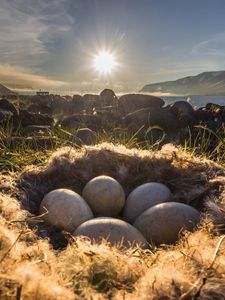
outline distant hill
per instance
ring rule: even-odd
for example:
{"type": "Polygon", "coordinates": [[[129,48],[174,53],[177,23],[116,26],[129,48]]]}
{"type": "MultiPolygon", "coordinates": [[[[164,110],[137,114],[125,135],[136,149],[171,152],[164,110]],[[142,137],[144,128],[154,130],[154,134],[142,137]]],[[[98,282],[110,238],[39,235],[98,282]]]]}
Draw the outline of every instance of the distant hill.
{"type": "Polygon", "coordinates": [[[0,96],[15,95],[17,94],[6,87],[4,85],[0,84],[0,96]]]}
{"type": "Polygon", "coordinates": [[[190,76],[186,77],[173,81],[169,81],[150,84],[145,85],[140,92],[159,93],[169,93],[175,95],[207,95],[212,96],[221,95],[225,95],[225,71],[216,71],[214,72],[204,72],[199,74],[195,76],[190,76]]]}

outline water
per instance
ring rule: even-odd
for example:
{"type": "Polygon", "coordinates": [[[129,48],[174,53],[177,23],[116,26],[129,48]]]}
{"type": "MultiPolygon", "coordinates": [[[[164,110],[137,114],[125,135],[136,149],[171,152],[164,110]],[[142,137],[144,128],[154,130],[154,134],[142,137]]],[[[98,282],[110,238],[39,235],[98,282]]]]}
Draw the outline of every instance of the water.
{"type": "Polygon", "coordinates": [[[187,101],[194,107],[199,108],[199,107],[203,107],[208,103],[213,103],[225,106],[225,96],[189,96],[191,97],[183,96],[166,96],[164,97],[160,97],[165,101],[166,105],[180,100],[187,101]]]}

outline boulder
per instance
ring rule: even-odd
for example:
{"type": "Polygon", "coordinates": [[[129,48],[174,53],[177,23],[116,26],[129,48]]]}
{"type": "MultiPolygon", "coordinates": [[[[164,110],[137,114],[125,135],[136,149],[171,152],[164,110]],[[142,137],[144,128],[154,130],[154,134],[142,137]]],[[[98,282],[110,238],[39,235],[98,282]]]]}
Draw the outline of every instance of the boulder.
{"type": "Polygon", "coordinates": [[[182,230],[192,231],[198,223],[200,219],[200,215],[198,211],[194,208],[188,205],[182,203],[172,202],[165,203],[159,204],[148,209],[141,214],[136,220],[133,225],[141,232],[148,242],[157,246],[161,244],[171,244],[176,242],[182,230]]]}
{"type": "Polygon", "coordinates": [[[205,105],[206,110],[213,111],[218,110],[216,109],[220,109],[220,105],[219,104],[211,103],[210,102],[205,105]]]}
{"type": "Polygon", "coordinates": [[[170,106],[170,110],[175,116],[178,119],[179,123],[179,127],[182,128],[194,125],[196,122],[194,109],[191,104],[185,101],[178,101],[176,102],[170,106]]]}
{"type": "Polygon", "coordinates": [[[174,131],[177,131],[178,125],[178,121],[174,115],[168,109],[160,108],[144,108],[146,109],[141,109],[127,115],[122,119],[123,121],[124,126],[129,128],[131,131],[135,132],[139,130],[140,128],[144,127],[145,130],[152,126],[156,125],[162,128],[165,132],[170,133],[174,131]]]}
{"type": "Polygon", "coordinates": [[[87,114],[75,114],[71,116],[65,118],[61,121],[59,123],[63,128],[68,129],[75,129],[81,127],[87,127],[93,130],[96,130],[100,128],[101,126],[101,117],[100,119],[97,115],[87,114]]]}
{"type": "Polygon", "coordinates": [[[0,124],[7,124],[7,122],[11,120],[13,116],[13,113],[11,111],[5,110],[0,109],[0,124]]]}
{"type": "Polygon", "coordinates": [[[50,106],[43,104],[37,103],[39,104],[35,103],[34,103],[29,106],[28,105],[27,111],[31,112],[32,113],[37,113],[41,114],[50,115],[52,114],[52,108],[50,106]]]}
{"type": "Polygon", "coordinates": [[[101,107],[102,106],[110,106],[117,107],[117,102],[118,100],[113,90],[109,89],[104,89],[100,94],[101,107]]]}
{"type": "Polygon", "coordinates": [[[92,145],[96,143],[96,133],[90,129],[88,128],[80,128],[82,129],[78,129],[76,133],[72,136],[72,142],[79,146],[86,145],[92,145]]]}
{"type": "Polygon", "coordinates": [[[41,125],[52,126],[54,121],[52,117],[40,114],[31,113],[26,110],[20,110],[16,121],[24,127],[31,125],[41,125]]]}
{"type": "Polygon", "coordinates": [[[192,114],[194,113],[194,109],[191,104],[186,101],[177,101],[170,106],[171,107],[170,110],[176,114],[178,116],[184,114],[192,114]]]}
{"type": "Polygon", "coordinates": [[[163,184],[155,182],[149,182],[151,183],[146,183],[139,186],[130,193],[126,201],[123,213],[123,219],[124,219],[128,222],[133,223],[139,215],[145,211],[147,209],[155,205],[165,202],[172,201],[173,197],[172,193],[171,192],[167,186],[163,184]]]}
{"type": "Polygon", "coordinates": [[[100,243],[102,240],[106,240],[113,245],[122,245],[126,247],[130,247],[138,245],[142,247],[146,247],[147,245],[146,239],[143,236],[136,228],[122,220],[111,218],[101,217],[103,218],[95,218],[86,222],[82,224],[74,231],[73,236],[82,236],[90,238],[94,242],[100,243]]]}
{"type": "Polygon", "coordinates": [[[164,104],[165,103],[163,99],[154,96],[142,94],[125,94],[118,99],[118,111],[124,116],[132,112],[134,112],[140,109],[145,108],[161,108],[164,104]]]}
{"type": "Polygon", "coordinates": [[[11,103],[10,102],[10,101],[4,98],[2,99],[0,99],[0,110],[7,111],[11,112],[13,115],[17,115],[17,110],[15,106],[11,103]]]}
{"type": "Polygon", "coordinates": [[[72,114],[75,114],[80,113],[85,109],[85,105],[83,97],[81,95],[77,94],[78,95],[73,95],[73,97],[71,101],[71,110],[72,114]]]}
{"type": "Polygon", "coordinates": [[[83,95],[83,98],[84,108],[86,112],[86,113],[90,113],[93,112],[94,107],[95,108],[101,107],[101,105],[100,96],[95,94],[87,94],[83,95]]]}
{"type": "Polygon", "coordinates": [[[194,111],[194,116],[197,122],[200,123],[200,122],[204,124],[204,123],[208,121],[213,120],[213,116],[212,112],[202,109],[196,109],[198,110],[194,111]]]}
{"type": "Polygon", "coordinates": [[[64,115],[69,115],[73,114],[73,110],[71,106],[72,100],[72,98],[64,97],[62,97],[58,95],[54,95],[54,96],[51,103],[51,107],[53,115],[61,115],[66,116],[64,115]]]}

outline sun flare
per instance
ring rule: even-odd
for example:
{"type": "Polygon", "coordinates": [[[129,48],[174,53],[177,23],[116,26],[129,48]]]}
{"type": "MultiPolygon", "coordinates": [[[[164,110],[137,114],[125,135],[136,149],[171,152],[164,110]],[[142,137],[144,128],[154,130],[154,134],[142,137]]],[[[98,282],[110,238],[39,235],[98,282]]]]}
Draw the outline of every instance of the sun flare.
{"type": "Polygon", "coordinates": [[[96,71],[102,74],[108,74],[113,73],[111,72],[115,70],[117,64],[115,56],[111,53],[107,51],[100,51],[94,58],[94,67],[96,71]]]}

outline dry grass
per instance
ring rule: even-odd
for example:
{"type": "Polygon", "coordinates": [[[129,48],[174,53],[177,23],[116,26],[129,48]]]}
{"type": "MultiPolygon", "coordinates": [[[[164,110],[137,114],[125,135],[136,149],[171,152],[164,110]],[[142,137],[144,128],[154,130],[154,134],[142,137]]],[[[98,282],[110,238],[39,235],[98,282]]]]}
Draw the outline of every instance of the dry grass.
{"type": "Polygon", "coordinates": [[[93,147],[87,147],[79,150],[71,148],[65,148],[55,153],[46,165],[41,167],[29,167],[17,178],[10,176],[2,175],[0,179],[0,292],[0,299],[110,299],[225,299],[225,261],[224,256],[225,242],[221,234],[225,221],[225,190],[224,169],[215,163],[208,160],[200,159],[171,146],[164,147],[161,151],[154,152],[135,150],[128,150],[124,147],[104,144],[93,147]],[[202,223],[196,232],[183,234],[178,244],[169,247],[163,246],[154,250],[126,249],[113,247],[104,242],[100,245],[92,244],[87,240],[75,239],[67,235],[64,247],[59,242],[60,238],[52,242],[52,238],[56,233],[35,219],[31,213],[37,213],[37,209],[41,199],[45,193],[54,188],[67,187],[80,192],[86,182],[91,178],[100,174],[106,174],[118,179],[125,189],[127,195],[136,186],[147,181],[157,181],[167,184],[172,190],[177,200],[193,205],[206,211],[202,217],[202,223]],[[21,209],[18,200],[22,203],[23,207],[31,212],[21,209]]]}

